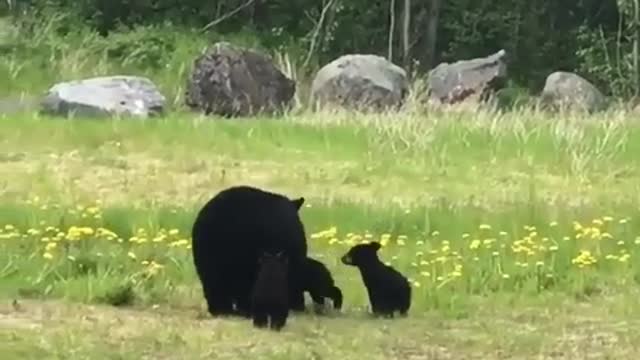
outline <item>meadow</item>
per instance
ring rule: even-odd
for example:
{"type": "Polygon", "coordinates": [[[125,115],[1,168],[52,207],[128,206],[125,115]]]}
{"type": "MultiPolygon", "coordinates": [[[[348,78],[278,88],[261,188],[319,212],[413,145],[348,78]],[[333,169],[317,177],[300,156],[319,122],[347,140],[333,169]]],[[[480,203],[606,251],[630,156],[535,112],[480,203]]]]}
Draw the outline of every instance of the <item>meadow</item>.
{"type": "Polygon", "coordinates": [[[484,110],[432,111],[376,115],[294,112],[284,117],[243,120],[213,120],[181,112],[146,121],[132,120],[51,119],[25,112],[2,117],[0,126],[0,349],[6,358],[133,359],[235,358],[252,356],[263,359],[397,359],[579,359],[635,359],[640,332],[639,280],[640,222],[638,218],[640,131],[633,115],[618,109],[596,115],[550,114],[533,110],[498,112],[484,110]],[[301,213],[307,231],[310,255],[326,262],[345,295],[345,311],[320,317],[310,313],[293,317],[281,335],[253,329],[248,321],[209,318],[190,257],[190,228],[196,212],[217,191],[240,182],[308,199],[301,213]],[[373,240],[384,243],[380,256],[406,274],[413,284],[413,300],[409,318],[392,320],[369,319],[365,290],[357,270],[339,264],[339,256],[355,243],[373,240]]]}

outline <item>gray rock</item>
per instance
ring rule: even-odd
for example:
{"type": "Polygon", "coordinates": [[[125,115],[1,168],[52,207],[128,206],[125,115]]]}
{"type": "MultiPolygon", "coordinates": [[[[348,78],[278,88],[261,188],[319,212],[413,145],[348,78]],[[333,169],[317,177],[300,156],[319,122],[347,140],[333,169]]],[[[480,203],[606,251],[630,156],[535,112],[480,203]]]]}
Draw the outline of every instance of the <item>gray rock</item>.
{"type": "Polygon", "coordinates": [[[278,69],[270,58],[255,51],[234,46],[226,42],[220,42],[215,44],[203,54],[194,60],[193,68],[187,83],[185,102],[187,106],[193,110],[229,117],[253,115],[259,113],[273,113],[281,111],[290,105],[295,92],[296,86],[294,81],[288,78],[278,69]]]}
{"type": "Polygon", "coordinates": [[[580,76],[570,72],[558,71],[550,74],[547,78],[541,94],[541,100],[542,104],[557,110],[561,108],[591,112],[599,111],[605,109],[607,105],[605,96],[592,84],[588,81],[580,76]]]}
{"type": "Polygon", "coordinates": [[[353,110],[374,110],[378,111],[401,106],[404,102],[409,90],[409,84],[405,70],[380,56],[367,54],[353,54],[340,56],[320,69],[312,82],[311,95],[311,103],[313,107],[336,106],[353,110]]]}
{"type": "Polygon", "coordinates": [[[39,101],[38,97],[27,95],[23,95],[19,96],[15,96],[11,97],[0,98],[0,116],[9,115],[13,115],[19,113],[27,112],[31,112],[38,109],[39,101]]]}
{"type": "Polygon", "coordinates": [[[149,79],[135,76],[106,76],[59,83],[50,88],[40,103],[42,112],[49,115],[66,116],[73,115],[77,116],[98,117],[118,115],[132,116],[144,118],[163,113],[166,99],[149,79]]]}
{"type": "Polygon", "coordinates": [[[479,100],[484,100],[495,91],[503,87],[507,74],[507,67],[505,62],[506,52],[504,49],[486,57],[458,61],[454,63],[441,63],[429,72],[428,81],[428,91],[431,99],[444,104],[454,104],[468,99],[479,100]]]}

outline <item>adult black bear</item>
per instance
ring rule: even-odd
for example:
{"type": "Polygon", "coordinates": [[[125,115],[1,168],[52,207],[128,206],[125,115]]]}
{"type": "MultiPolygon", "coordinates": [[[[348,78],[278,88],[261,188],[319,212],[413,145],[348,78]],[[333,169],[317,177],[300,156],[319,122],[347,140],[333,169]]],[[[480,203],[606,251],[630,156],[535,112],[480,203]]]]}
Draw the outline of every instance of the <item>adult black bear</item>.
{"type": "MultiPolygon", "coordinates": [[[[275,253],[282,252],[287,257],[292,273],[296,273],[307,254],[306,234],[298,212],[304,202],[304,198],[290,199],[282,195],[247,186],[234,186],[221,191],[206,203],[197,215],[192,228],[192,251],[194,264],[203,289],[209,312],[212,316],[227,315],[238,315],[250,317],[250,302],[251,290],[256,278],[259,256],[265,252],[275,253]]],[[[304,311],[304,293],[294,276],[289,283],[289,305],[291,310],[304,311]]]]}
{"type": "Polygon", "coordinates": [[[377,316],[393,317],[395,311],[399,311],[405,317],[410,307],[411,297],[411,288],[407,279],[400,273],[391,267],[386,265],[379,260],[377,252],[381,247],[380,243],[376,242],[354,245],[340,260],[346,265],[354,266],[358,268],[368,293],[372,312],[377,316]]]}
{"type": "Polygon", "coordinates": [[[260,265],[256,280],[252,291],[251,308],[254,327],[263,328],[268,325],[273,330],[280,331],[285,325],[289,314],[288,299],[288,269],[287,258],[281,253],[274,255],[266,253],[259,259],[260,265]]]}
{"type": "Polygon", "coordinates": [[[316,312],[320,312],[325,303],[325,298],[330,298],[335,309],[341,309],[343,298],[341,290],[336,286],[331,274],[325,265],[321,262],[308,256],[303,265],[302,277],[299,281],[302,283],[303,290],[308,291],[315,304],[316,312]]]}

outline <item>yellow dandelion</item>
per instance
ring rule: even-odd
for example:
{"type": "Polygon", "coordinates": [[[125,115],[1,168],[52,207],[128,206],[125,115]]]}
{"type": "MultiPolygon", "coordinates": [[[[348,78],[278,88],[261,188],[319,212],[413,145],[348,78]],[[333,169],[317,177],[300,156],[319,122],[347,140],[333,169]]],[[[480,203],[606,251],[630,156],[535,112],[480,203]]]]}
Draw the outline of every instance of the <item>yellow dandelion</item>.
{"type": "Polygon", "coordinates": [[[47,259],[48,260],[54,259],[53,258],[53,254],[49,253],[50,252],[46,252],[43,254],[43,258],[47,259]]]}
{"type": "Polygon", "coordinates": [[[482,230],[491,230],[491,226],[488,224],[481,224],[480,226],[479,224],[479,229],[482,230]]]}
{"type": "Polygon", "coordinates": [[[605,222],[612,222],[614,220],[613,217],[609,216],[605,216],[601,219],[605,222]]]}
{"type": "Polygon", "coordinates": [[[558,226],[558,222],[556,221],[551,221],[549,224],[550,227],[554,227],[558,226]]]}
{"type": "Polygon", "coordinates": [[[179,234],[179,230],[174,228],[175,229],[171,229],[169,232],[169,235],[174,236],[178,235],[179,234]]]}
{"type": "Polygon", "coordinates": [[[127,254],[127,256],[131,258],[132,259],[136,259],[137,257],[135,253],[130,251],[127,254]]]}

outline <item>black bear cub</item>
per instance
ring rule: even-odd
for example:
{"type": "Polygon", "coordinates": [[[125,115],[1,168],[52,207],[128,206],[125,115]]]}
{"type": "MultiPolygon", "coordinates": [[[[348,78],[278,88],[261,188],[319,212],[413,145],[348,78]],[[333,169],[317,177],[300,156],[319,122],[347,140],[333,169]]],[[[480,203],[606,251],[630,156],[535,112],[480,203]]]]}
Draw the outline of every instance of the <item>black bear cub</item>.
{"type": "Polygon", "coordinates": [[[352,247],[341,259],[343,264],[358,267],[365,286],[367,290],[372,312],[376,316],[393,317],[395,311],[399,311],[401,315],[406,316],[410,307],[411,299],[411,288],[409,282],[403,275],[393,268],[382,263],[378,257],[377,251],[382,247],[379,242],[370,242],[372,243],[359,244],[352,247]]]}
{"type": "Polygon", "coordinates": [[[263,328],[268,325],[272,329],[278,331],[282,329],[286,323],[289,313],[288,294],[288,260],[284,254],[281,252],[275,255],[268,253],[263,253],[259,260],[260,265],[252,293],[252,316],[254,327],[263,328]]]}
{"type": "Polygon", "coordinates": [[[331,274],[325,265],[321,262],[308,256],[303,263],[303,279],[300,280],[304,290],[309,293],[315,305],[315,311],[319,314],[324,307],[325,303],[325,298],[331,299],[335,309],[341,309],[343,299],[343,295],[340,289],[336,286],[331,274]]]}

